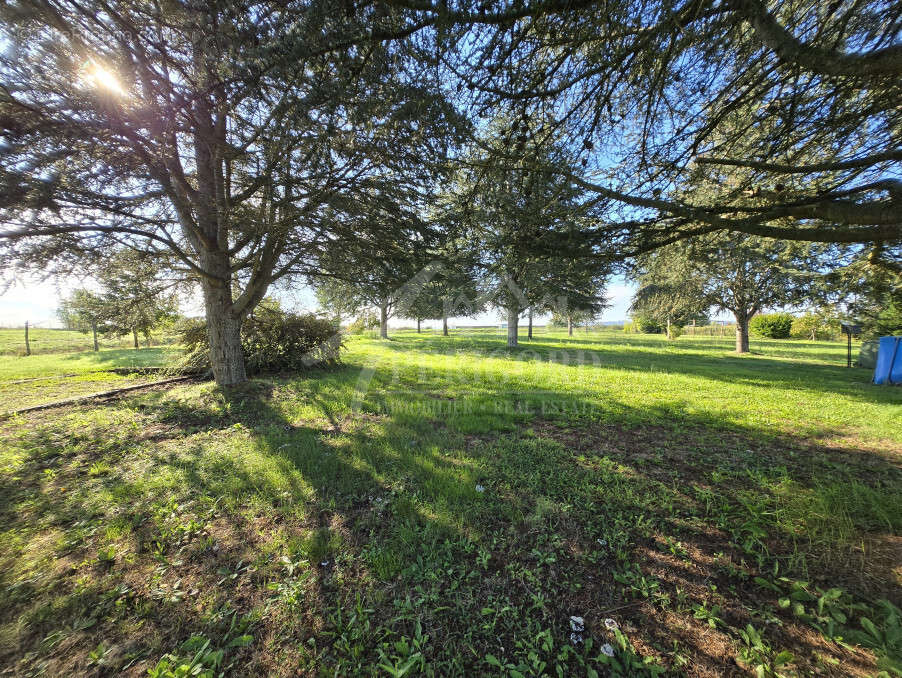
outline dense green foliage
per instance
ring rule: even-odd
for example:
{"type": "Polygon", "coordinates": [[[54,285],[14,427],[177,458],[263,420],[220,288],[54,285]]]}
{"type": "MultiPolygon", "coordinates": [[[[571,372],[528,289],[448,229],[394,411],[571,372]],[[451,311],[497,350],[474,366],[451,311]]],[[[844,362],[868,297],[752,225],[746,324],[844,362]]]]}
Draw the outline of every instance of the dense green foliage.
{"type": "Polygon", "coordinates": [[[379,317],[377,313],[368,309],[364,309],[347,326],[347,332],[351,334],[361,334],[367,331],[378,328],[380,323],[379,317]]]}
{"type": "Polygon", "coordinates": [[[641,312],[632,313],[632,320],[624,325],[624,331],[629,332],[636,332],[648,334],[659,334],[663,332],[663,327],[656,319],[649,315],[641,312]]]}
{"type": "Polygon", "coordinates": [[[574,313],[597,314],[607,306],[603,288],[610,273],[610,262],[597,248],[585,246],[581,236],[597,216],[594,202],[584,200],[581,192],[567,177],[576,168],[576,152],[562,140],[551,137],[541,141],[529,135],[550,122],[544,116],[524,117],[514,120],[502,115],[494,118],[471,148],[446,195],[444,214],[465,233],[477,268],[485,302],[503,313],[511,331],[509,341],[515,346],[520,315],[529,308],[535,312],[552,311],[564,316],[574,313]],[[507,166],[495,166],[490,161],[492,153],[504,151],[503,131],[509,128],[521,130],[517,159],[507,166]]]}
{"type": "Polygon", "coordinates": [[[632,275],[640,285],[632,306],[665,327],[668,319],[677,325],[683,325],[693,318],[703,317],[712,307],[733,313],[737,325],[736,344],[737,352],[748,352],[749,321],[762,310],[808,299],[812,282],[822,278],[816,271],[825,259],[823,248],[806,243],[797,243],[747,236],[718,233],[675,243],[638,258],[632,275]]]}
{"type": "Polygon", "coordinates": [[[58,317],[67,330],[74,330],[85,333],[99,330],[105,314],[104,299],[98,294],[86,289],[81,288],[74,290],[65,298],[60,301],[57,311],[58,317]]]}
{"type": "Polygon", "coordinates": [[[794,317],[790,313],[781,312],[779,313],[770,313],[757,315],[752,318],[749,325],[750,331],[754,336],[773,339],[785,339],[790,337],[794,320],[794,317]]]}
{"type": "MultiPolygon", "coordinates": [[[[359,243],[399,244],[393,228],[384,239],[378,232],[415,215],[445,168],[444,161],[469,123],[445,96],[439,74],[407,40],[372,39],[374,22],[392,36],[402,17],[370,8],[356,14],[330,1],[274,3],[176,3],[165,8],[126,1],[74,3],[67,0],[55,5],[1,6],[0,42],[11,47],[0,54],[4,91],[0,105],[2,144],[0,234],[4,272],[25,268],[63,275],[82,271],[123,247],[165,264],[172,274],[197,285],[203,295],[214,375],[220,385],[244,382],[239,328],[275,281],[316,271],[328,245],[343,249],[359,243]]],[[[360,253],[378,266],[387,249],[366,247],[360,253]]]]}
{"type": "Polygon", "coordinates": [[[902,335],[902,302],[891,301],[887,306],[874,315],[867,319],[865,326],[866,332],[866,336],[875,337],[893,335],[902,335]]]}
{"type": "MultiPolygon", "coordinates": [[[[342,342],[339,328],[331,321],[312,314],[300,315],[282,311],[276,307],[262,304],[251,317],[246,320],[242,327],[241,344],[247,367],[253,373],[269,373],[291,371],[303,371],[315,366],[327,366],[339,364],[342,342]]],[[[206,325],[202,320],[185,320],[181,330],[181,343],[185,350],[184,365],[190,368],[200,368],[209,367],[209,346],[206,336],[206,325]]]]}
{"type": "Polygon", "coordinates": [[[66,328],[92,334],[96,351],[98,347],[97,333],[105,337],[120,337],[132,334],[134,348],[138,348],[138,334],[142,335],[149,347],[152,331],[171,325],[178,319],[178,299],[172,290],[173,282],[165,278],[159,262],[125,248],[112,254],[91,270],[99,284],[99,290],[75,289],[59,303],[57,315],[66,328]]]}
{"type": "Polygon", "coordinates": [[[113,253],[98,269],[98,280],[101,286],[101,331],[108,336],[133,335],[134,347],[138,348],[138,335],[142,334],[149,345],[152,331],[167,323],[175,321],[178,317],[178,303],[176,294],[172,290],[172,281],[166,277],[157,260],[126,249],[113,253]]]}
{"type": "Polygon", "coordinates": [[[836,315],[826,311],[809,312],[793,318],[790,335],[795,338],[814,340],[832,340],[839,337],[841,328],[839,319],[836,315]]]}

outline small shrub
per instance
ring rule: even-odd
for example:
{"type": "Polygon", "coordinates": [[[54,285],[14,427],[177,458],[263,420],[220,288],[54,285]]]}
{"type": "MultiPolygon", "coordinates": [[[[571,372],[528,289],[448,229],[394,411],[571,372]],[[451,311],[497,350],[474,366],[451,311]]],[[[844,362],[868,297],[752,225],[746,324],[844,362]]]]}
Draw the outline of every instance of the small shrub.
{"type": "Polygon", "coordinates": [[[374,311],[366,311],[347,326],[347,332],[351,334],[361,334],[366,331],[373,329],[379,326],[380,322],[379,318],[374,311]]]}
{"type": "MultiPolygon", "coordinates": [[[[340,361],[340,350],[343,345],[338,329],[332,322],[312,314],[299,315],[283,312],[276,308],[262,306],[244,322],[241,332],[242,347],[248,372],[256,373],[303,370],[313,366],[334,365],[340,361]]],[[[205,321],[191,320],[184,323],[181,330],[181,342],[187,351],[182,365],[200,370],[209,367],[209,350],[205,321]]]]}
{"type": "Polygon", "coordinates": [[[773,339],[780,339],[789,338],[791,331],[794,318],[790,313],[772,313],[770,314],[763,314],[754,316],[751,320],[749,325],[750,331],[754,336],[773,339]]]}
{"type": "Polygon", "coordinates": [[[814,340],[832,340],[839,336],[840,332],[840,324],[837,318],[827,315],[819,313],[807,313],[799,317],[793,319],[791,330],[791,336],[795,338],[814,340]]]}
{"type": "Polygon", "coordinates": [[[663,328],[661,324],[649,316],[643,315],[635,315],[631,324],[632,331],[637,331],[641,333],[654,334],[659,334],[663,332],[663,328]]]}

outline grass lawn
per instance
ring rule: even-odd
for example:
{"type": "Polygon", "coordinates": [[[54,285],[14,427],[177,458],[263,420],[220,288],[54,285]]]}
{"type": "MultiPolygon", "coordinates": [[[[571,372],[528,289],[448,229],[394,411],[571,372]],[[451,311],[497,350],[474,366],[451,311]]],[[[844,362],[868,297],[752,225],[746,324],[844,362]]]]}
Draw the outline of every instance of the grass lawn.
{"type": "Polygon", "coordinates": [[[117,349],[65,354],[58,353],[23,357],[7,357],[0,361],[0,413],[35,405],[122,387],[161,378],[155,375],[132,375],[118,374],[108,371],[114,368],[133,368],[165,366],[178,353],[177,349],[160,347],[147,349],[117,349]]]}
{"type": "Polygon", "coordinates": [[[205,383],[136,395],[110,403],[37,413],[0,422],[0,665],[17,675],[174,675],[181,664],[241,675],[515,675],[763,675],[896,676],[902,668],[902,389],[872,386],[869,370],[845,369],[842,343],[753,341],[754,356],[736,357],[722,338],[683,337],[676,341],[612,332],[586,335],[543,334],[509,352],[497,332],[452,335],[399,333],[389,342],[351,337],[343,368],[256,381],[225,393],[205,383]]]}
{"type": "MultiPolygon", "coordinates": [[[[93,350],[93,339],[91,334],[72,330],[32,327],[29,331],[29,343],[33,355],[52,353],[69,353],[93,350]]],[[[0,328],[0,356],[25,356],[24,328],[0,328]]],[[[101,349],[118,348],[132,348],[134,339],[129,335],[121,337],[97,337],[101,349]]],[[[163,339],[165,344],[171,342],[172,336],[156,336],[153,341],[156,343],[163,339]]],[[[140,339],[142,347],[145,341],[143,335],[140,339]]]]}

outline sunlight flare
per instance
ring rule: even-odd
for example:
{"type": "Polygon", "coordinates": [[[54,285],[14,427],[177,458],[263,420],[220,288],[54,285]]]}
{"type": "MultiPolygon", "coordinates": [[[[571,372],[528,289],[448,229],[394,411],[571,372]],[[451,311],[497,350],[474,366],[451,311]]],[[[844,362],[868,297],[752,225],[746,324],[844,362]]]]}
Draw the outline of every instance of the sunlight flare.
{"type": "Polygon", "coordinates": [[[86,71],[86,80],[92,85],[97,88],[119,96],[125,96],[127,93],[116,74],[111,70],[93,61],[89,63],[86,71]]]}

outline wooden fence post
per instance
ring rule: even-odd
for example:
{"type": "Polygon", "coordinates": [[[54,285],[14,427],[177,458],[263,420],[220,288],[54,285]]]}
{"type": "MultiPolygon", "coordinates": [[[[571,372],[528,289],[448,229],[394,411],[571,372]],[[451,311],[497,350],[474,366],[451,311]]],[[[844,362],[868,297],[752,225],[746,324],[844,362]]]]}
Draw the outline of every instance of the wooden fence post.
{"type": "Polygon", "coordinates": [[[29,323],[27,320],[25,323],[25,338],[26,356],[30,356],[31,354],[29,336],[29,323]]]}

